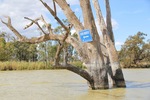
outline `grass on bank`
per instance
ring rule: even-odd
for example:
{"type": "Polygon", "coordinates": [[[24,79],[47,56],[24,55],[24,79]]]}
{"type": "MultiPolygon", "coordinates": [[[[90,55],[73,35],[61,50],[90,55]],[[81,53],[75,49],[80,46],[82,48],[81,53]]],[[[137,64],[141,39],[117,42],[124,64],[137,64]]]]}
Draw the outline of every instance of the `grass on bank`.
{"type": "MultiPolygon", "coordinates": [[[[0,62],[0,71],[15,70],[40,70],[53,69],[52,63],[38,62],[27,62],[23,61],[19,62],[20,61],[8,61],[4,62],[0,62]]],[[[82,64],[82,62],[78,61],[70,63],[76,66],[81,68],[85,68],[82,64]]]]}
{"type": "MultiPolygon", "coordinates": [[[[8,61],[4,62],[0,62],[0,71],[13,70],[40,70],[53,69],[53,63],[38,62],[30,62],[20,61],[22,62],[16,61],[8,61]]],[[[121,64],[122,66],[120,67],[125,68],[150,68],[150,63],[141,63],[143,64],[134,65],[130,66],[132,65],[128,66],[124,66],[121,64]]],[[[75,62],[71,62],[71,64],[77,67],[81,68],[85,68],[85,65],[84,67],[81,61],[73,61],[75,62]]]]}
{"type": "Polygon", "coordinates": [[[22,62],[17,61],[19,62],[15,61],[7,61],[5,62],[0,62],[0,69],[1,71],[10,70],[35,70],[50,69],[51,68],[51,64],[47,64],[47,66],[45,62],[28,62],[20,61],[22,62]]]}
{"type": "Polygon", "coordinates": [[[141,62],[137,64],[133,64],[121,62],[121,67],[124,68],[150,68],[150,62],[141,62]]]}

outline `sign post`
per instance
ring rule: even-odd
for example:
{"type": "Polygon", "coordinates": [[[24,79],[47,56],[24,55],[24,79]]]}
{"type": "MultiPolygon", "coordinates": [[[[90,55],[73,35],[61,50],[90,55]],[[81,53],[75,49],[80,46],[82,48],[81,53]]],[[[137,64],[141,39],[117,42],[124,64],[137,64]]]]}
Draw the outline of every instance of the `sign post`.
{"type": "Polygon", "coordinates": [[[87,30],[83,30],[79,32],[80,38],[82,42],[89,42],[93,41],[92,37],[90,33],[90,30],[86,29],[87,30]]]}

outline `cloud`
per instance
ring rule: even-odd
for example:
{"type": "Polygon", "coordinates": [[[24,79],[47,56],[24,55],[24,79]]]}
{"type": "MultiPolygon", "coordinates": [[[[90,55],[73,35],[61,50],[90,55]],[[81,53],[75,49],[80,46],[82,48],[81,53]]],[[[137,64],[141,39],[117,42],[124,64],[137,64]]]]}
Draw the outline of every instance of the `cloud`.
{"type": "Polygon", "coordinates": [[[112,26],[114,30],[117,30],[119,28],[119,24],[118,23],[115,19],[111,19],[112,23],[112,26]]]}
{"type": "MultiPolygon", "coordinates": [[[[114,19],[113,18],[111,19],[112,27],[115,31],[116,30],[120,27],[119,26],[118,22],[114,19]]],[[[104,18],[104,19],[106,23],[106,18],[104,18]]]]}
{"type": "Polygon", "coordinates": [[[0,33],[2,31],[2,27],[0,27],[0,33]]]}
{"type": "Polygon", "coordinates": [[[71,30],[71,34],[73,34],[77,31],[74,29],[73,29],[71,30]]]}
{"type": "Polygon", "coordinates": [[[79,5],[79,0],[67,0],[68,4],[73,5],[79,5]]]}
{"type": "Polygon", "coordinates": [[[120,46],[124,44],[123,42],[115,42],[116,47],[117,46],[120,46]]]}
{"type": "MultiPolygon", "coordinates": [[[[4,17],[1,16],[6,15],[11,17],[13,26],[20,32],[24,34],[25,35],[31,35],[28,32],[32,33],[33,35],[34,33],[37,28],[38,27],[34,26],[27,31],[25,29],[23,32],[23,29],[26,25],[30,23],[31,22],[25,19],[24,18],[24,17],[28,17],[34,19],[41,16],[42,15],[43,15],[46,21],[51,22],[51,21],[47,15],[47,10],[42,4],[39,0],[1,0],[0,3],[0,19],[1,17],[4,21],[4,17]]],[[[0,29],[3,31],[10,33],[11,31],[5,26],[0,22],[0,29]]],[[[43,0],[48,4],[52,6],[52,0],[43,0]]]]}
{"type": "Polygon", "coordinates": [[[80,11],[79,7],[78,9],[77,7],[75,10],[76,13],[80,11]]]}
{"type": "MultiPolygon", "coordinates": [[[[118,22],[114,19],[113,18],[111,19],[112,23],[112,27],[115,31],[116,30],[120,27],[119,26],[118,22]]],[[[99,34],[101,34],[101,32],[98,20],[96,19],[95,21],[98,31],[99,34]]],[[[104,18],[105,22],[106,24],[106,18],[104,18]]]]}
{"type": "Polygon", "coordinates": [[[116,43],[115,41],[115,46],[118,52],[119,51],[121,50],[121,46],[125,43],[121,42],[117,41],[116,43]]]}

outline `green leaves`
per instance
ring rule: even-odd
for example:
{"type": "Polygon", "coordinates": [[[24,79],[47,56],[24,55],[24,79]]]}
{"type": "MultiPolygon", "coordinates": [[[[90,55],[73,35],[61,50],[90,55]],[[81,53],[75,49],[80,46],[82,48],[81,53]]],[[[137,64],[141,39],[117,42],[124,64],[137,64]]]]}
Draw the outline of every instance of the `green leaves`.
{"type": "Polygon", "coordinates": [[[150,43],[145,42],[145,36],[147,36],[147,35],[141,32],[138,32],[137,34],[133,36],[129,36],[122,47],[120,52],[119,55],[120,60],[125,68],[126,67],[136,66],[141,63],[143,62],[147,62],[150,56],[150,43]]]}

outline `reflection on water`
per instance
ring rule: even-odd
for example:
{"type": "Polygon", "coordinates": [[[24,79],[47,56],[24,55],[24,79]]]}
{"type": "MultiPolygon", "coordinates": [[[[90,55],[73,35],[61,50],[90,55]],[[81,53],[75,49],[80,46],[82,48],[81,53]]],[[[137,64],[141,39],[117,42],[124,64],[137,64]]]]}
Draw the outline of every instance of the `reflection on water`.
{"type": "Polygon", "coordinates": [[[132,81],[128,81],[126,82],[128,86],[126,87],[129,88],[149,88],[150,86],[150,82],[141,83],[132,81]]]}
{"type": "Polygon", "coordinates": [[[112,89],[106,90],[90,90],[87,85],[85,80],[83,79],[79,76],[71,72],[64,70],[51,70],[31,71],[12,71],[0,72],[0,100],[150,100],[150,95],[149,97],[150,91],[150,73],[150,69],[125,69],[124,71],[123,69],[124,75],[126,80],[127,88],[112,89]]]}
{"type": "Polygon", "coordinates": [[[92,90],[88,91],[88,93],[81,97],[80,100],[124,100],[125,96],[125,91],[126,93],[125,89],[123,89],[119,88],[121,89],[117,89],[105,90],[98,90],[94,91],[92,90]]]}

